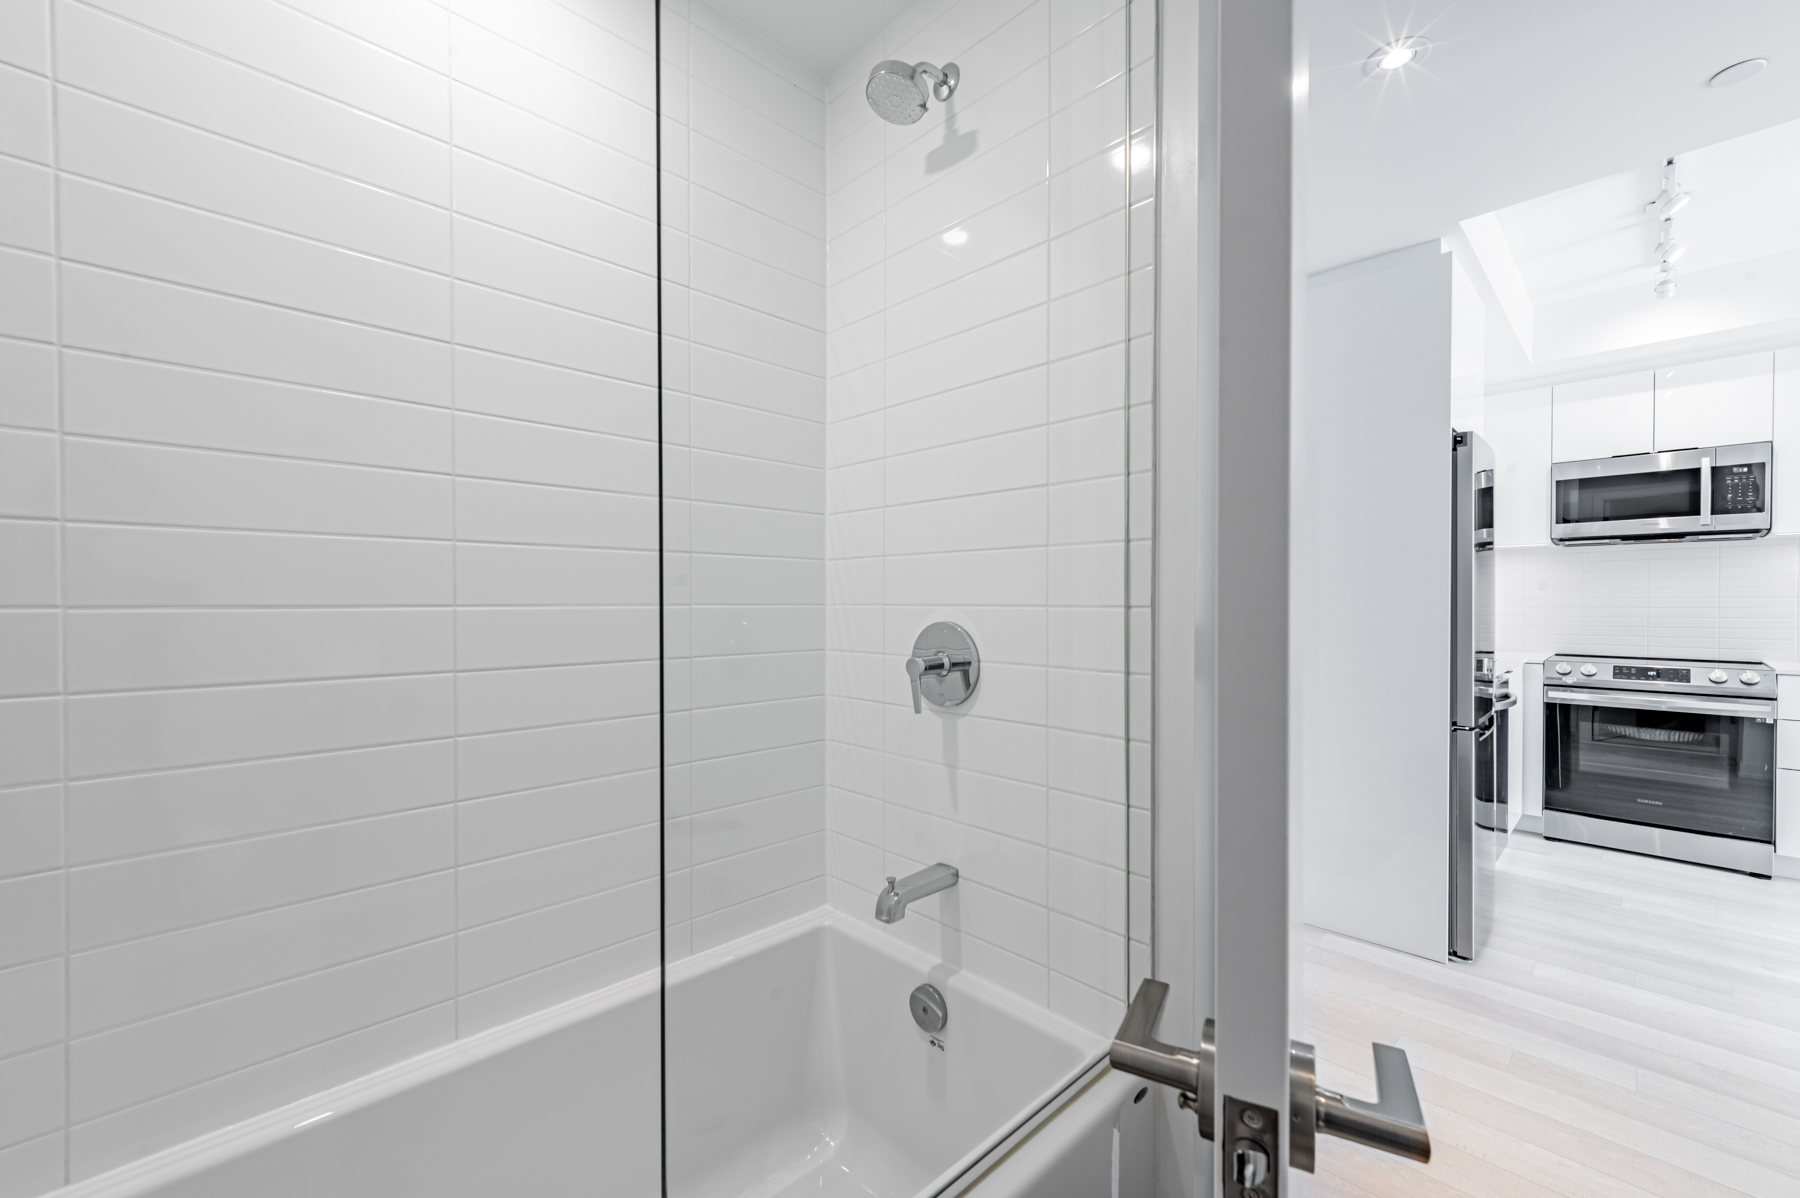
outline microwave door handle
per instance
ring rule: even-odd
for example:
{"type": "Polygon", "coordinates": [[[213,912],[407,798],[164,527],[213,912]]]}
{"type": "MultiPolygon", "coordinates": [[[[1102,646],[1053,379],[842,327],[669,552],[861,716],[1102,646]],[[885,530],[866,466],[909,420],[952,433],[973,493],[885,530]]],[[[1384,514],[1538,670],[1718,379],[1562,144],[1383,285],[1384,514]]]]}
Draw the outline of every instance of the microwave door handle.
{"type": "Polygon", "coordinates": [[[1713,523],[1711,468],[1712,458],[1710,454],[1703,454],[1700,459],[1700,491],[1701,513],[1700,523],[1702,527],[1709,526],[1713,523]]]}

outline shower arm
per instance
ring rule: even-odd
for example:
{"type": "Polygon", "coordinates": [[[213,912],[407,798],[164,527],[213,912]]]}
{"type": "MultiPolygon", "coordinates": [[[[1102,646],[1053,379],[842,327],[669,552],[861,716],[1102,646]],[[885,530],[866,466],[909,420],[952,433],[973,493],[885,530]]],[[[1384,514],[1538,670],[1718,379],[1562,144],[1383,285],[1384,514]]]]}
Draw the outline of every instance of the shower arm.
{"type": "Polygon", "coordinates": [[[940,103],[947,101],[954,93],[960,81],[960,70],[955,62],[947,63],[942,69],[928,62],[919,62],[914,64],[914,70],[923,75],[932,81],[932,95],[940,103]]]}

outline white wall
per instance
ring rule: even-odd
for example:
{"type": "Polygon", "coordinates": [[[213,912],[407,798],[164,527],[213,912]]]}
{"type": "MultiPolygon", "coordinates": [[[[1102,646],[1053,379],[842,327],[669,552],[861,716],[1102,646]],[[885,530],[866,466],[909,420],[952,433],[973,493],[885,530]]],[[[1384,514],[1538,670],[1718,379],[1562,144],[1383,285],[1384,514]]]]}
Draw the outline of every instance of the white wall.
{"type": "Polygon", "coordinates": [[[0,30],[7,118],[0,126],[0,343],[5,375],[0,445],[0,865],[0,1193],[39,1193],[655,963],[657,906],[653,7],[643,0],[340,4],[323,0],[57,3],[11,3],[0,30]]]}
{"type": "MultiPolygon", "coordinates": [[[[1127,867],[1148,873],[1148,802],[1127,846],[1126,650],[1128,462],[1147,469],[1150,276],[1147,238],[1150,208],[1127,197],[1127,130],[1145,130],[1153,109],[1150,72],[1125,73],[1151,54],[1149,14],[1112,2],[967,0],[914,5],[831,79],[829,113],[827,470],[829,863],[833,904],[867,920],[883,878],[944,859],[963,871],[957,889],[916,905],[891,932],[1100,1031],[1117,1026],[1127,979],[1127,867]],[[918,630],[938,618],[970,628],[984,657],[980,691],[964,710],[913,715],[903,664],[918,630]],[[885,57],[959,62],[963,91],[910,128],[877,121],[862,96],[869,65],[885,57]],[[1126,442],[1134,426],[1146,439],[1134,460],[1126,442]]],[[[1146,144],[1131,179],[1147,202],[1151,166],[1146,144]]],[[[1148,597],[1147,568],[1130,594],[1148,597]]]]}
{"type": "Polygon", "coordinates": [[[824,713],[825,583],[825,87],[816,77],[705,4],[663,4],[666,520],[667,554],[669,948],[672,959],[825,903],[824,713]]]}

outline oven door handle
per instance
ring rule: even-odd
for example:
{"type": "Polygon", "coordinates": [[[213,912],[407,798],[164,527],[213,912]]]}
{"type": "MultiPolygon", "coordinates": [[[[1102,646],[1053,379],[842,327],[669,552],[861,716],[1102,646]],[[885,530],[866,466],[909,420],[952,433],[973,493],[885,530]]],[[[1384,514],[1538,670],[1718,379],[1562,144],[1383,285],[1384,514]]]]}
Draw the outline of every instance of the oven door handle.
{"type": "Polygon", "coordinates": [[[1570,705],[1603,706],[1629,709],[1750,718],[1769,720],[1775,717],[1776,703],[1772,700],[1739,700],[1639,693],[1610,690],[1580,690],[1550,687],[1545,689],[1546,702],[1570,705]]]}

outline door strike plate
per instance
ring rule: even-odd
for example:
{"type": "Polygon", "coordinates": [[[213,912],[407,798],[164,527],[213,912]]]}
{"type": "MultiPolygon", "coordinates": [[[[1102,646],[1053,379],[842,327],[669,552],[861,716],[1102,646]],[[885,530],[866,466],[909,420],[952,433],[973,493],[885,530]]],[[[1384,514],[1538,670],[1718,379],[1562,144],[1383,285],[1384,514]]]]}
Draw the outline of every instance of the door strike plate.
{"type": "Polygon", "coordinates": [[[1223,1170],[1222,1198],[1279,1198],[1281,1115],[1270,1108],[1242,1101],[1228,1095],[1224,1099],[1224,1121],[1218,1140],[1223,1170]]]}

